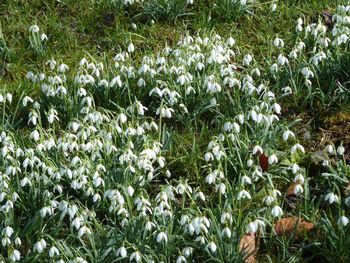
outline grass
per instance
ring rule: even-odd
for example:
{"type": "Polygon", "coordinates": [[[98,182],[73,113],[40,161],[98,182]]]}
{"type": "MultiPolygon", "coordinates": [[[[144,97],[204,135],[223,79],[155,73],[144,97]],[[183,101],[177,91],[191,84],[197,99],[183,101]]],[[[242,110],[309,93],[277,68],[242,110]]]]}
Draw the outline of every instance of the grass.
{"type": "Polygon", "coordinates": [[[323,14],[326,9],[333,14],[337,6],[348,1],[247,1],[246,5],[231,1],[181,1],[147,0],[124,6],[123,1],[57,1],[17,1],[3,0],[0,4],[0,69],[1,119],[0,198],[0,232],[3,239],[0,249],[0,261],[17,261],[14,251],[20,252],[22,262],[44,262],[61,259],[65,262],[86,262],[126,261],[119,249],[126,248],[128,258],[169,262],[244,262],[239,243],[249,224],[262,220],[254,235],[261,244],[256,257],[261,262],[328,262],[335,259],[340,263],[349,261],[349,225],[338,223],[342,215],[349,217],[349,157],[350,143],[346,124],[349,120],[349,44],[323,47],[311,36],[296,32],[295,25],[300,16],[305,24],[319,23],[330,30],[335,24],[327,25],[323,14]],[[290,216],[299,216],[315,225],[317,235],[298,240],[273,233],[275,220],[290,216]],[[291,59],[274,74],[270,68],[280,54],[288,55],[301,39],[307,46],[297,59],[291,59]],[[264,171],[261,159],[251,151],[257,145],[263,146],[265,156],[278,156],[278,163],[270,162],[269,171],[264,171]],[[306,182],[295,181],[304,189],[295,201],[290,202],[287,192],[299,172],[306,182]],[[328,58],[316,66],[309,61],[316,51],[326,51],[328,58]],[[50,69],[49,59],[67,64],[69,70],[50,69]],[[221,48],[225,49],[222,62],[210,62],[211,55],[221,48]],[[200,54],[204,56],[202,70],[188,59],[200,54]],[[66,93],[51,95],[42,85],[49,84],[55,92],[64,85],[66,93]],[[27,80],[28,71],[45,76],[40,82],[27,80]],[[297,139],[281,140],[286,129],[294,130],[297,139]],[[236,39],[232,49],[236,55],[227,59],[229,37],[236,39]],[[341,145],[345,146],[345,154],[327,153],[330,144],[336,150],[341,145]],[[306,155],[291,151],[298,143],[305,145],[306,155]],[[316,76],[306,78],[301,71],[308,66],[316,76]],[[284,47],[272,46],[276,36],[284,40],[284,47]],[[341,200],[332,204],[326,197],[332,192],[341,200]],[[248,52],[253,59],[249,66],[241,61],[248,52]],[[271,212],[271,207],[283,207],[283,216],[271,212]],[[292,163],[300,165],[300,171],[293,174],[289,168],[292,163]],[[287,96],[281,89],[286,86],[292,87],[293,95],[287,96]],[[24,96],[32,97],[33,101],[23,106],[24,96]],[[228,79],[241,81],[238,85],[224,83],[228,79]],[[266,196],[273,197],[273,204],[265,205],[266,196]],[[132,42],[136,50],[124,53],[132,42]],[[264,83],[267,88],[260,92],[255,88],[264,83]],[[229,213],[233,219],[222,220],[224,213],[229,213]],[[225,227],[231,231],[227,238],[222,234],[225,227]],[[34,24],[39,27],[39,32],[29,31],[34,24]],[[8,236],[6,227],[10,226],[15,232],[8,236]],[[247,191],[251,198],[237,197],[247,191]],[[58,248],[60,255],[54,255],[53,247],[58,248]],[[14,208],[9,208],[7,199],[14,203],[14,208]],[[85,83],[87,77],[91,77],[95,82],[85,83]],[[305,80],[311,80],[312,88],[305,84],[305,80]],[[276,98],[269,97],[268,91],[274,92],[276,98]],[[41,238],[46,241],[47,247],[40,243],[41,238]],[[282,105],[282,114],[275,108],[282,105]],[[189,218],[182,223],[184,214],[189,218]],[[238,67],[230,73],[232,65],[238,67]],[[160,67],[162,58],[165,70],[160,67]],[[163,232],[168,240],[161,239],[163,232]],[[253,183],[243,183],[250,178],[253,183]],[[276,2],[277,10],[271,9],[276,2]],[[275,190],[283,192],[280,197],[275,190]]]}

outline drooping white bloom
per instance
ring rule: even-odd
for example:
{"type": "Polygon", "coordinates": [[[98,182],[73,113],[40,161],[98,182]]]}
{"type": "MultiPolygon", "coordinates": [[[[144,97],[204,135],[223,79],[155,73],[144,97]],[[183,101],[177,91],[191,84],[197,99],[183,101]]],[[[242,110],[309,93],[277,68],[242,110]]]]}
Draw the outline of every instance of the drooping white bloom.
{"type": "Polygon", "coordinates": [[[343,155],[345,153],[345,149],[341,144],[339,147],[338,145],[337,152],[338,155],[343,155]]]}
{"type": "Polygon", "coordinates": [[[340,202],[339,201],[339,199],[338,195],[337,195],[332,192],[328,193],[325,197],[325,201],[328,201],[330,205],[331,204],[335,202],[336,203],[340,202]]]}
{"type": "Polygon", "coordinates": [[[135,252],[133,252],[130,256],[130,261],[131,263],[134,259],[135,261],[136,262],[140,262],[141,260],[141,256],[139,252],[137,251],[135,252]]]}
{"type": "Polygon", "coordinates": [[[273,196],[269,195],[267,196],[263,199],[263,202],[268,206],[270,206],[273,202],[275,199],[273,196]]]}
{"type": "Polygon", "coordinates": [[[274,154],[273,154],[269,156],[268,159],[269,164],[271,164],[278,163],[278,159],[276,155],[274,154]]]}
{"type": "Polygon", "coordinates": [[[58,257],[59,253],[59,250],[54,246],[52,246],[49,251],[49,255],[52,259],[56,254],[58,257]]]}
{"type": "Polygon", "coordinates": [[[303,146],[298,143],[296,144],[291,148],[291,152],[292,154],[298,151],[298,150],[303,153],[305,153],[305,150],[303,146]]]}
{"type": "Polygon", "coordinates": [[[349,221],[349,219],[345,216],[344,215],[342,216],[338,219],[337,223],[340,227],[344,227],[348,225],[349,221]]]}
{"type": "Polygon", "coordinates": [[[39,32],[40,29],[39,28],[37,25],[33,25],[31,26],[30,26],[29,30],[31,33],[35,33],[39,32]]]}
{"type": "Polygon", "coordinates": [[[231,230],[227,227],[226,227],[222,230],[221,235],[223,237],[231,238],[232,234],[231,230]]]}
{"type": "Polygon", "coordinates": [[[275,217],[279,217],[283,215],[283,211],[281,207],[279,206],[274,206],[271,211],[272,216],[275,217]]]}
{"type": "Polygon", "coordinates": [[[127,252],[126,248],[122,246],[123,247],[120,247],[117,251],[117,255],[118,255],[123,258],[125,258],[127,256],[127,252]]]}
{"type": "Polygon", "coordinates": [[[237,200],[244,199],[246,198],[251,199],[251,197],[250,193],[243,189],[244,190],[242,190],[238,193],[237,200]]]}
{"type": "Polygon", "coordinates": [[[10,260],[14,262],[16,261],[20,261],[20,256],[21,254],[18,250],[14,249],[10,255],[10,260]]]}
{"type": "Polygon", "coordinates": [[[135,49],[134,44],[131,42],[128,46],[128,51],[129,53],[133,53],[135,49]]]}
{"type": "Polygon", "coordinates": [[[212,253],[216,253],[214,252],[218,249],[217,248],[216,244],[214,242],[210,242],[207,246],[207,250],[208,248],[212,253]]]}
{"type": "Polygon", "coordinates": [[[35,243],[34,247],[34,251],[37,251],[38,253],[42,253],[46,247],[46,241],[43,239],[41,239],[41,240],[36,243],[35,243]]]}
{"type": "Polygon", "coordinates": [[[161,232],[159,233],[158,234],[156,239],[158,243],[163,242],[163,240],[166,244],[168,240],[167,237],[167,236],[165,232],[161,232]]]}
{"type": "Polygon", "coordinates": [[[259,146],[259,145],[255,145],[257,146],[254,146],[253,151],[254,156],[256,154],[263,154],[263,150],[262,147],[259,146]]]}
{"type": "Polygon", "coordinates": [[[283,140],[286,141],[290,138],[295,138],[295,134],[291,131],[290,130],[286,130],[285,132],[284,130],[283,136],[283,140]]]}

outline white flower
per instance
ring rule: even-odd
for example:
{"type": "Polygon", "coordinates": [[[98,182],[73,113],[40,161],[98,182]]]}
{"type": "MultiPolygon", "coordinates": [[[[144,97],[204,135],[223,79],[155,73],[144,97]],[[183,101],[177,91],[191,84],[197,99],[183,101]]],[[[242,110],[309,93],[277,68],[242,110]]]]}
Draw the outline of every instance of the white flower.
{"type": "Polygon", "coordinates": [[[238,193],[237,200],[244,199],[246,198],[251,199],[251,197],[250,193],[243,189],[244,190],[242,190],[238,193]]]}
{"type": "Polygon", "coordinates": [[[134,192],[134,191],[133,187],[129,186],[127,188],[128,195],[131,197],[133,196],[134,192]]]}
{"type": "Polygon", "coordinates": [[[229,37],[226,42],[226,43],[229,47],[233,47],[231,46],[235,45],[235,40],[231,37],[229,37]]]}
{"type": "Polygon", "coordinates": [[[349,219],[345,216],[341,216],[338,220],[337,223],[340,227],[344,226],[344,227],[349,223],[349,219]]]}
{"type": "Polygon", "coordinates": [[[128,46],[128,52],[130,53],[134,52],[135,48],[133,43],[131,42],[128,46]]]}
{"type": "Polygon", "coordinates": [[[270,196],[266,196],[263,200],[264,203],[268,206],[270,206],[273,202],[275,199],[273,196],[269,195],[270,196]]]}
{"type": "Polygon", "coordinates": [[[258,229],[258,225],[256,221],[252,221],[254,222],[250,222],[247,226],[246,229],[246,233],[256,233],[258,229]]]}
{"type": "Polygon", "coordinates": [[[303,188],[300,184],[296,184],[294,187],[294,193],[297,195],[303,193],[303,188]]]}
{"type": "Polygon", "coordinates": [[[268,159],[269,164],[278,163],[278,159],[276,155],[273,154],[269,156],[268,159]]]}
{"type": "Polygon", "coordinates": [[[218,249],[217,248],[216,244],[214,242],[210,242],[207,246],[207,250],[208,248],[212,253],[216,253],[214,252],[218,249]]]}
{"type": "Polygon", "coordinates": [[[272,216],[275,217],[279,217],[283,215],[283,211],[281,207],[277,206],[274,206],[271,211],[272,216]]]}
{"type": "Polygon", "coordinates": [[[185,257],[181,255],[177,258],[176,263],[186,263],[187,261],[185,257]]]}
{"type": "Polygon", "coordinates": [[[156,238],[157,242],[159,243],[163,241],[164,241],[166,244],[168,240],[167,237],[166,233],[162,232],[158,233],[158,234],[156,238]]]}
{"type": "Polygon", "coordinates": [[[283,140],[286,141],[290,138],[290,137],[295,138],[295,134],[291,131],[290,130],[286,130],[283,134],[283,140]]]}
{"type": "Polygon", "coordinates": [[[8,237],[12,237],[11,236],[14,232],[13,228],[12,228],[8,226],[4,228],[2,232],[2,234],[8,237]]]}
{"type": "Polygon", "coordinates": [[[30,26],[29,30],[31,33],[35,33],[39,32],[39,27],[37,25],[34,25],[30,26]]]}
{"type": "Polygon", "coordinates": [[[49,251],[49,255],[52,259],[56,254],[58,257],[59,253],[59,250],[54,246],[52,246],[49,251]]]}
{"type": "Polygon", "coordinates": [[[41,41],[44,41],[48,39],[47,35],[44,33],[43,32],[40,36],[41,41]]]}
{"type": "Polygon", "coordinates": [[[296,150],[302,151],[300,152],[305,153],[305,150],[303,146],[298,143],[296,144],[291,148],[291,152],[292,154],[296,152],[298,151],[296,150]]]}
{"type": "Polygon", "coordinates": [[[127,249],[126,251],[125,247],[120,247],[117,251],[117,255],[118,255],[123,258],[127,256],[127,249]]]}
{"type": "Polygon", "coordinates": [[[273,42],[273,44],[277,47],[283,47],[284,45],[284,41],[281,39],[277,37],[276,37],[273,42]]]}
{"type": "Polygon", "coordinates": [[[345,149],[341,144],[337,149],[337,154],[339,155],[343,155],[345,151],[345,149]]]}
{"type": "Polygon", "coordinates": [[[13,250],[11,254],[10,253],[10,257],[11,261],[20,261],[20,255],[21,255],[19,251],[17,250],[13,250]]]}
{"type": "Polygon", "coordinates": [[[136,262],[140,262],[141,258],[140,254],[137,250],[136,252],[133,252],[130,257],[130,261],[131,263],[134,259],[135,261],[136,262]]]}
{"type": "Polygon", "coordinates": [[[333,145],[330,144],[326,146],[326,150],[330,155],[334,154],[334,149],[333,145]]]}
{"type": "Polygon", "coordinates": [[[231,234],[232,236],[231,230],[227,227],[226,227],[222,230],[221,235],[223,237],[231,238],[231,234]]]}
{"type": "Polygon", "coordinates": [[[250,54],[246,54],[243,59],[243,64],[245,65],[249,65],[252,61],[253,59],[251,55],[250,54]]]}
{"type": "Polygon", "coordinates": [[[41,239],[41,240],[36,243],[35,243],[34,247],[34,251],[37,251],[38,253],[42,253],[46,247],[46,241],[43,239],[41,239]]]}
{"type": "Polygon", "coordinates": [[[78,236],[79,238],[83,236],[85,233],[90,234],[91,234],[91,230],[85,226],[83,226],[79,229],[78,234],[78,236]]]}
{"type": "Polygon", "coordinates": [[[339,201],[339,197],[335,194],[331,192],[329,193],[325,196],[325,201],[328,201],[330,205],[331,204],[335,202],[338,203],[339,201]]]}
{"type": "Polygon", "coordinates": [[[259,145],[255,145],[257,146],[254,146],[253,151],[254,156],[256,154],[263,154],[263,150],[262,147],[259,146],[259,145]]]}

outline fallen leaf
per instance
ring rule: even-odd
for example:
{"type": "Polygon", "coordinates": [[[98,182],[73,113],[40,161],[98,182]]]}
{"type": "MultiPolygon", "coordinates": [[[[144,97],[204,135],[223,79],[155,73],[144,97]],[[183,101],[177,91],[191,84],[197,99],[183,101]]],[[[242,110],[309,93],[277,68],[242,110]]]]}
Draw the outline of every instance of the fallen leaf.
{"type": "Polygon", "coordinates": [[[256,261],[256,253],[258,245],[257,242],[256,235],[253,233],[248,233],[243,236],[242,237],[239,243],[239,250],[245,254],[244,258],[244,262],[247,263],[255,263],[256,261]]]}
{"type": "Polygon", "coordinates": [[[268,157],[266,155],[262,154],[259,157],[259,163],[261,168],[263,172],[268,172],[269,163],[268,162],[268,157]]]}
{"type": "Polygon", "coordinates": [[[327,26],[328,26],[332,25],[333,21],[332,20],[332,14],[331,10],[325,10],[322,14],[324,18],[324,20],[327,26]]]}
{"type": "Polygon", "coordinates": [[[300,194],[296,193],[296,186],[299,184],[295,182],[293,182],[289,187],[286,192],[285,197],[285,199],[287,203],[291,208],[295,208],[297,202],[301,201],[302,198],[300,194]]]}
{"type": "Polygon", "coordinates": [[[293,217],[289,217],[278,220],[273,226],[274,230],[278,236],[283,236],[291,237],[294,233],[294,239],[296,240],[301,239],[306,235],[312,230],[315,228],[315,224],[305,221],[299,217],[291,216],[293,217]]]}

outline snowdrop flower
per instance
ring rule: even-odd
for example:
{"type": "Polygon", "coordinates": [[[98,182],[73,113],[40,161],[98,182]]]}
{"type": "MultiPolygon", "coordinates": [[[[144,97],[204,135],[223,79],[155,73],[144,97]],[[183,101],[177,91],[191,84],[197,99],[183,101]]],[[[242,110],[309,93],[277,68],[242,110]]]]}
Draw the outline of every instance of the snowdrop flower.
{"type": "Polygon", "coordinates": [[[133,196],[134,192],[134,190],[132,186],[128,186],[127,189],[128,194],[131,198],[133,196]]]}
{"type": "Polygon", "coordinates": [[[284,45],[284,41],[281,39],[277,37],[276,37],[273,42],[274,46],[279,47],[283,47],[284,45]]]}
{"type": "Polygon", "coordinates": [[[334,154],[334,149],[333,145],[330,144],[326,146],[326,150],[330,155],[334,154]]]}
{"type": "Polygon", "coordinates": [[[133,252],[130,257],[130,261],[131,263],[134,259],[135,261],[136,262],[140,262],[141,260],[141,256],[139,252],[137,251],[135,252],[133,252]]]}
{"type": "Polygon", "coordinates": [[[128,46],[128,51],[129,53],[133,53],[135,49],[134,44],[131,42],[128,46]]]}
{"type": "Polygon", "coordinates": [[[227,45],[231,47],[234,45],[235,45],[235,40],[231,37],[229,37],[226,42],[227,45]]]}
{"type": "Polygon", "coordinates": [[[207,246],[207,250],[208,248],[212,253],[216,253],[214,252],[218,249],[217,248],[216,244],[214,242],[210,242],[207,246]]]}
{"type": "Polygon", "coordinates": [[[257,146],[254,146],[253,151],[254,156],[256,154],[261,155],[259,154],[263,154],[263,150],[262,147],[259,146],[259,145],[255,145],[257,146]]]}
{"type": "Polygon", "coordinates": [[[33,130],[35,131],[31,132],[30,136],[34,141],[38,141],[40,137],[40,135],[38,131],[37,130],[33,130]]]}
{"type": "Polygon", "coordinates": [[[37,25],[34,25],[30,26],[29,30],[31,33],[35,33],[39,32],[39,27],[37,25]]]}
{"type": "Polygon", "coordinates": [[[266,196],[263,200],[264,203],[268,206],[269,206],[274,202],[275,198],[273,196],[269,195],[270,196],[266,196]]]}
{"type": "Polygon", "coordinates": [[[187,263],[187,261],[185,257],[181,255],[179,256],[178,257],[176,261],[176,263],[187,263]]]}
{"type": "Polygon", "coordinates": [[[283,134],[283,140],[286,141],[290,138],[295,138],[295,134],[291,131],[290,130],[286,130],[283,134]]]}
{"type": "Polygon", "coordinates": [[[302,194],[304,190],[303,191],[303,187],[299,184],[296,184],[294,187],[294,192],[296,195],[301,194],[302,194]]]}
{"type": "Polygon", "coordinates": [[[251,199],[251,197],[250,193],[243,189],[244,190],[242,190],[238,193],[237,200],[244,199],[246,198],[251,199]]]}
{"type": "Polygon", "coordinates": [[[271,11],[274,12],[275,12],[277,8],[277,4],[275,3],[274,2],[271,6],[271,11]]]}
{"type": "Polygon", "coordinates": [[[247,226],[246,229],[246,233],[256,233],[258,229],[258,225],[256,221],[252,221],[254,222],[250,222],[247,226]]]}
{"type": "Polygon", "coordinates": [[[269,164],[278,163],[278,159],[276,155],[274,154],[273,154],[269,156],[268,159],[269,164]]]}
{"type": "Polygon", "coordinates": [[[2,235],[4,235],[8,237],[12,237],[10,236],[12,235],[14,231],[11,227],[8,226],[4,228],[2,232],[2,235]]]}
{"type": "Polygon", "coordinates": [[[303,21],[302,18],[298,18],[297,21],[296,30],[297,32],[301,32],[302,30],[303,21]]]}
{"type": "Polygon", "coordinates": [[[58,257],[59,253],[59,250],[54,246],[52,246],[49,251],[49,255],[52,259],[56,254],[58,257]]]}
{"type": "Polygon", "coordinates": [[[156,238],[157,242],[160,243],[161,243],[163,240],[166,244],[168,240],[167,237],[166,233],[162,232],[158,233],[158,234],[156,238]]]}
{"type": "Polygon", "coordinates": [[[14,249],[10,255],[10,260],[15,262],[16,261],[20,261],[20,255],[21,255],[19,251],[15,249],[15,251],[14,249]]]}
{"type": "Polygon", "coordinates": [[[121,246],[123,247],[120,247],[117,251],[117,255],[121,256],[119,257],[125,258],[127,255],[127,249],[126,251],[125,247],[121,246]]]}
{"type": "Polygon", "coordinates": [[[339,226],[340,227],[344,227],[348,225],[349,221],[349,220],[346,216],[342,216],[338,219],[337,223],[339,226]]]}
{"type": "Polygon", "coordinates": [[[222,230],[221,235],[223,237],[231,238],[231,234],[232,236],[231,230],[227,227],[226,227],[222,230]]]}
{"type": "Polygon", "coordinates": [[[330,204],[335,203],[333,202],[338,203],[339,203],[339,197],[335,194],[331,192],[329,193],[325,196],[325,201],[328,201],[329,203],[330,204]]]}
{"type": "Polygon", "coordinates": [[[341,144],[337,149],[337,154],[339,155],[343,155],[345,153],[345,149],[341,144]]]}
{"type": "Polygon", "coordinates": [[[43,239],[41,239],[41,240],[36,243],[35,243],[34,247],[34,251],[37,251],[39,254],[43,252],[46,247],[46,241],[43,239]]]}
{"type": "Polygon", "coordinates": [[[283,215],[283,211],[281,207],[279,206],[274,206],[271,211],[272,216],[275,217],[279,217],[283,215]]]}
{"type": "Polygon", "coordinates": [[[46,34],[44,33],[43,32],[40,36],[40,40],[42,41],[46,41],[48,38],[46,34]]]}
{"type": "Polygon", "coordinates": [[[249,65],[252,61],[253,59],[251,55],[250,54],[246,54],[243,59],[243,64],[245,65],[249,65]]]}
{"type": "Polygon", "coordinates": [[[91,234],[91,230],[85,226],[83,226],[79,229],[78,234],[78,236],[79,238],[83,236],[85,233],[90,234],[91,234]]]}
{"type": "Polygon", "coordinates": [[[305,150],[303,146],[298,143],[294,145],[291,149],[291,153],[293,154],[299,150],[300,152],[305,153],[305,150]]]}

